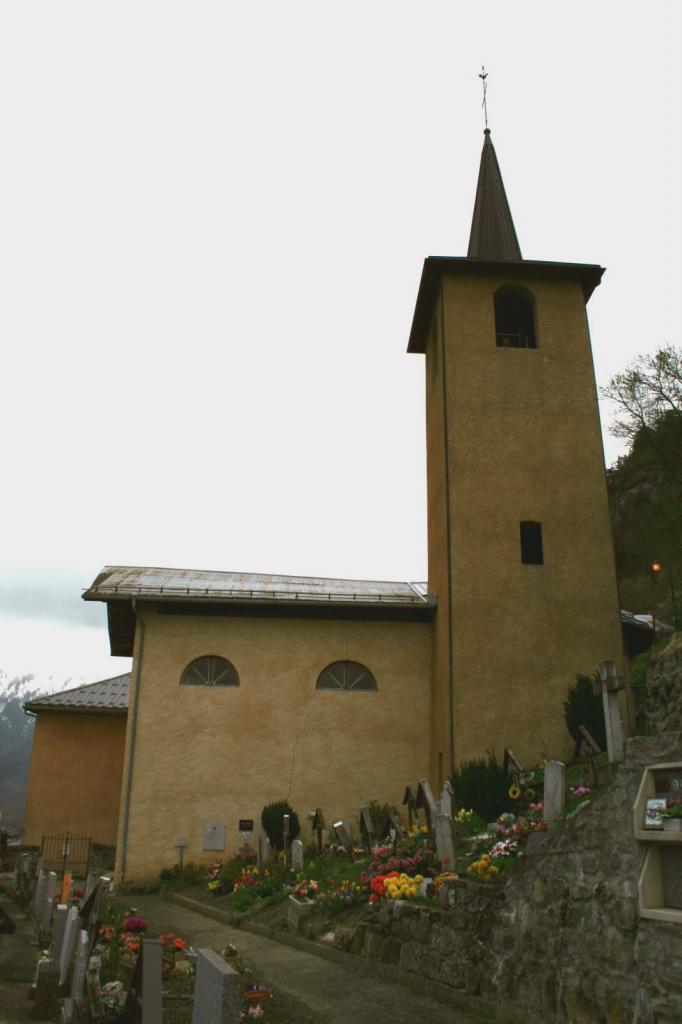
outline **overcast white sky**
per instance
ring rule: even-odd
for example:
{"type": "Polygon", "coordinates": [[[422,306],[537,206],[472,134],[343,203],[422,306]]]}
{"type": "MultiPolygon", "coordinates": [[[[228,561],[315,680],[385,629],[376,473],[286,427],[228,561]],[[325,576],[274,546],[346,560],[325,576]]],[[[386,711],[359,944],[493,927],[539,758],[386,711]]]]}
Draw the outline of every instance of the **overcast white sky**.
{"type": "MultiPolygon", "coordinates": [[[[0,6],[0,282],[2,474],[3,491],[0,566],[0,670],[92,679],[127,669],[123,659],[108,659],[104,608],[80,603],[80,591],[104,564],[139,564],[411,580],[426,579],[425,461],[422,358],[405,352],[423,257],[466,253],[482,137],[479,66],[489,69],[489,118],[523,254],[526,258],[603,263],[608,271],[589,308],[598,383],[603,384],[636,355],[679,340],[682,6],[677,0],[549,3],[371,2],[74,3],[63,1],[0,6]]],[[[606,436],[607,462],[620,449],[606,436]]]]}

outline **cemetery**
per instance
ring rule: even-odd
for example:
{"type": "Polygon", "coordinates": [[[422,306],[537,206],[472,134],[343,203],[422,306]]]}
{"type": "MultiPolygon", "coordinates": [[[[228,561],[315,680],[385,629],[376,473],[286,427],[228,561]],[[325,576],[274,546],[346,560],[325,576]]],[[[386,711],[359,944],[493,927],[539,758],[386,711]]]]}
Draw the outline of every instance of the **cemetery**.
{"type": "MultiPolygon", "coordinates": [[[[475,766],[481,800],[486,776],[500,812],[491,820],[463,804],[464,770],[445,783],[436,798],[427,779],[407,780],[400,808],[376,801],[362,806],[354,819],[334,819],[324,807],[300,816],[283,800],[264,808],[261,823],[240,819],[243,844],[237,856],[200,863],[188,862],[180,845],[176,867],[159,871],[158,887],[167,899],[243,929],[360,961],[400,982],[412,978],[443,999],[449,994],[479,1008],[481,1020],[555,1021],[654,1024],[682,1019],[682,987],[676,966],[682,953],[682,837],[677,810],[682,804],[682,742],[676,720],[682,672],[682,642],[678,633],[651,662],[644,733],[623,743],[619,683],[608,664],[600,666],[601,693],[607,748],[603,750],[585,725],[579,728],[572,762],[551,760],[526,768],[509,748],[500,764],[490,757],[475,766]]],[[[9,894],[30,913],[36,948],[35,976],[30,989],[33,1019],[68,1022],[125,1021],[234,1024],[241,1019],[286,1020],[266,981],[249,974],[234,943],[219,949],[195,948],[177,930],[152,937],[132,889],[116,891],[109,875],[90,870],[84,879],[76,843],[60,863],[19,847],[15,856],[9,894]]],[[[0,931],[11,929],[10,910],[3,915],[0,931]]]]}

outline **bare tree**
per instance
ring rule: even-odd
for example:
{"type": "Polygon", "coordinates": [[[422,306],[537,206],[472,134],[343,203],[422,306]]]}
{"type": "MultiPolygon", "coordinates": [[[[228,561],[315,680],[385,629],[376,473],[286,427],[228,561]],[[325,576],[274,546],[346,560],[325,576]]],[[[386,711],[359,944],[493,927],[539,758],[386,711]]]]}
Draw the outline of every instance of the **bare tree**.
{"type": "Polygon", "coordinates": [[[671,345],[660,349],[652,355],[639,356],[631,366],[623,372],[614,376],[607,387],[602,389],[602,396],[614,402],[619,407],[619,416],[612,429],[613,435],[632,441],[642,431],[652,430],[669,416],[676,417],[682,426],[682,351],[671,345]]]}

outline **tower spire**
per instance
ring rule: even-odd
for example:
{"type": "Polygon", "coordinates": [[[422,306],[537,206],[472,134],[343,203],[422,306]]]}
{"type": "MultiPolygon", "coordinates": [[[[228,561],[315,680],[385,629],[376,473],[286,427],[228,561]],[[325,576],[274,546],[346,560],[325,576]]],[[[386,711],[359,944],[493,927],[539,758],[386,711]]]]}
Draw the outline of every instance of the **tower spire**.
{"type": "MultiPolygon", "coordinates": [[[[523,260],[495,151],[487,124],[487,109],[486,111],[486,123],[468,251],[468,258],[474,258],[496,260],[523,260]]],[[[486,83],[483,78],[484,92],[484,103],[486,83]]]]}

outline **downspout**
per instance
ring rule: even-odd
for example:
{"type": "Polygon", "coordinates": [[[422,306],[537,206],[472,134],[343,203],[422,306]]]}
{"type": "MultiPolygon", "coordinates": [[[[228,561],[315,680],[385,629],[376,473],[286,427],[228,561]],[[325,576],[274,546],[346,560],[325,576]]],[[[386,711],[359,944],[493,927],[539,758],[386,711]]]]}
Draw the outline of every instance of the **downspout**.
{"type": "Polygon", "coordinates": [[[448,662],[447,666],[448,684],[449,752],[450,758],[450,774],[455,768],[453,651],[453,589],[451,524],[450,485],[450,459],[448,421],[447,371],[446,360],[444,297],[444,290],[441,276],[439,283],[440,314],[441,326],[440,334],[442,361],[443,397],[443,414],[445,473],[446,531],[447,572],[448,580],[448,662]]]}
{"type": "Polygon", "coordinates": [[[143,619],[137,614],[138,609],[136,598],[132,598],[132,606],[136,619],[136,633],[139,625],[140,633],[135,677],[134,698],[128,747],[126,786],[122,808],[121,855],[120,883],[124,883],[126,865],[130,804],[135,747],[141,677],[141,669],[143,653],[145,632],[143,619]]]}

